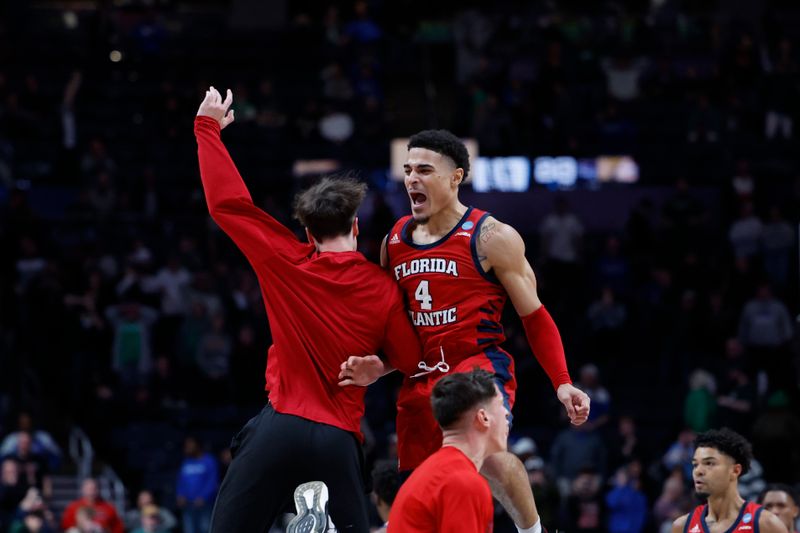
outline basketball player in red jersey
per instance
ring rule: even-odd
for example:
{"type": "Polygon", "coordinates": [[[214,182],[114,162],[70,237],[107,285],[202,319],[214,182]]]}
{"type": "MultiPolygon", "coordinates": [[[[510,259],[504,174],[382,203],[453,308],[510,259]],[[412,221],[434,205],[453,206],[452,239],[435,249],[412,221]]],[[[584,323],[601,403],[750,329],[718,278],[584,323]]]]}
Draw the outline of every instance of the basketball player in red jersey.
{"type": "MultiPolygon", "coordinates": [[[[589,397],[571,383],[558,329],[537,295],[536,277],[525,256],[524,242],[517,231],[483,211],[462,205],[457,192],[469,173],[469,157],[464,143],[449,131],[427,130],[410,137],[405,168],[405,184],[411,203],[412,215],[398,220],[382,244],[381,262],[393,275],[405,293],[410,314],[422,342],[425,361],[440,361],[431,367],[420,362],[420,375],[405,380],[399,394],[397,423],[399,468],[412,470],[441,446],[442,434],[432,415],[429,400],[432,385],[446,372],[466,372],[477,366],[493,373],[510,410],[514,402],[516,387],[513,358],[498,346],[505,340],[500,319],[506,299],[510,298],[521,319],[533,352],[549,377],[573,424],[578,425],[586,421],[589,413],[589,397]]],[[[525,468],[517,458],[506,451],[487,458],[481,471],[491,483],[493,493],[509,513],[520,531],[537,531],[538,515],[525,468]]],[[[363,385],[374,381],[384,370],[377,358],[354,357],[342,364],[342,383],[363,385]]]]}
{"type": "Polygon", "coordinates": [[[299,515],[288,525],[288,531],[319,532],[327,530],[327,510],[340,531],[361,533],[369,530],[360,421],[364,412],[364,389],[337,387],[339,365],[349,354],[385,351],[391,363],[408,374],[415,372],[421,355],[419,341],[405,311],[401,291],[386,272],[357,252],[358,221],[355,215],[367,188],[353,179],[325,179],[295,197],[295,215],[306,228],[307,243],[254,204],[220,136],[222,129],[234,121],[231,91],[225,99],[211,86],[199,108],[194,124],[201,178],[210,215],[243,252],[258,277],[274,341],[269,351],[265,378],[270,401],[236,436],[231,446],[232,460],[216,499],[210,532],[215,533],[251,533],[267,531],[294,495],[299,515]]]}
{"type": "Polygon", "coordinates": [[[672,527],[672,533],[787,533],[786,526],[773,514],[754,502],[745,501],[738,492],[738,478],[748,471],[752,457],[751,445],[740,435],[726,428],[719,430],[711,430],[698,436],[695,441],[695,451],[693,461],[693,477],[696,493],[707,500],[706,504],[697,507],[690,513],[675,520],[672,527]]]}

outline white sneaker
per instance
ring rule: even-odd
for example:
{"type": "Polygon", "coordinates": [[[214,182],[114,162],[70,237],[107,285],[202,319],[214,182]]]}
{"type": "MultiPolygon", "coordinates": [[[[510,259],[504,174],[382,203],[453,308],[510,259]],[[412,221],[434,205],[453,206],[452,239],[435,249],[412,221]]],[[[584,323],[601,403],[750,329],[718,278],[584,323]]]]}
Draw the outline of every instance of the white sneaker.
{"type": "Polygon", "coordinates": [[[327,533],[329,520],[327,513],[327,508],[329,496],[327,487],[322,481],[311,481],[298,486],[293,494],[298,515],[292,519],[287,526],[286,533],[327,533]]]}

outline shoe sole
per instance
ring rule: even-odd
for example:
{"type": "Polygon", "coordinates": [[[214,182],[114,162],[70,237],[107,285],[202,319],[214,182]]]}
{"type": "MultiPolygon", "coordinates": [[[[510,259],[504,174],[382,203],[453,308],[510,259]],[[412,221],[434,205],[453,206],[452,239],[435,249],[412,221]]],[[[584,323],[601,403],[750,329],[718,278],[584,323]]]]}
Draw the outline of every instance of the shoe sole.
{"type": "Polygon", "coordinates": [[[287,526],[286,533],[326,533],[328,525],[327,505],[328,501],[328,488],[322,481],[313,481],[299,485],[294,492],[294,498],[297,512],[297,516],[291,520],[287,526]]]}

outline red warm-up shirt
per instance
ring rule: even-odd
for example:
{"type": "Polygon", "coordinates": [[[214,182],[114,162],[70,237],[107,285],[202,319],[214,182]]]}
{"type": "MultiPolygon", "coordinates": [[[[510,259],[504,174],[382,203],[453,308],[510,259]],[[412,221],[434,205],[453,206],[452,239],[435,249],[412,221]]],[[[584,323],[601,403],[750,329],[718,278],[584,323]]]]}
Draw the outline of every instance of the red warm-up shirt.
{"type": "Polygon", "coordinates": [[[273,339],[269,352],[266,373],[266,385],[271,403],[276,411],[335,426],[361,436],[359,428],[364,409],[364,387],[339,387],[338,380],[340,366],[349,356],[374,354],[382,350],[392,366],[407,374],[416,372],[421,356],[419,341],[406,313],[401,291],[387,273],[357,252],[332,252],[318,253],[313,245],[299,241],[291,231],[255,205],[243,181],[220,138],[220,127],[215,119],[196,117],[194,129],[197,140],[200,172],[210,215],[247,257],[258,277],[273,339]]]}
{"type": "Polygon", "coordinates": [[[490,533],[493,527],[493,502],[489,484],[479,473],[474,463],[460,450],[447,445],[432,455],[416,468],[399,490],[391,508],[388,524],[388,533],[490,533]]]}

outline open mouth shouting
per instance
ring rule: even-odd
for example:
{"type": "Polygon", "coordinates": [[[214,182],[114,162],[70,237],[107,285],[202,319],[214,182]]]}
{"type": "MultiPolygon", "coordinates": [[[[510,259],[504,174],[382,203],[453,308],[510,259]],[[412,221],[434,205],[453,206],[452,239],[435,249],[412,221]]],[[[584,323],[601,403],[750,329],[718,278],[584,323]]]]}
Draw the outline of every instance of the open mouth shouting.
{"type": "Polygon", "coordinates": [[[427,196],[423,193],[419,191],[410,191],[408,192],[411,203],[412,209],[419,208],[425,205],[427,201],[427,196]]]}

